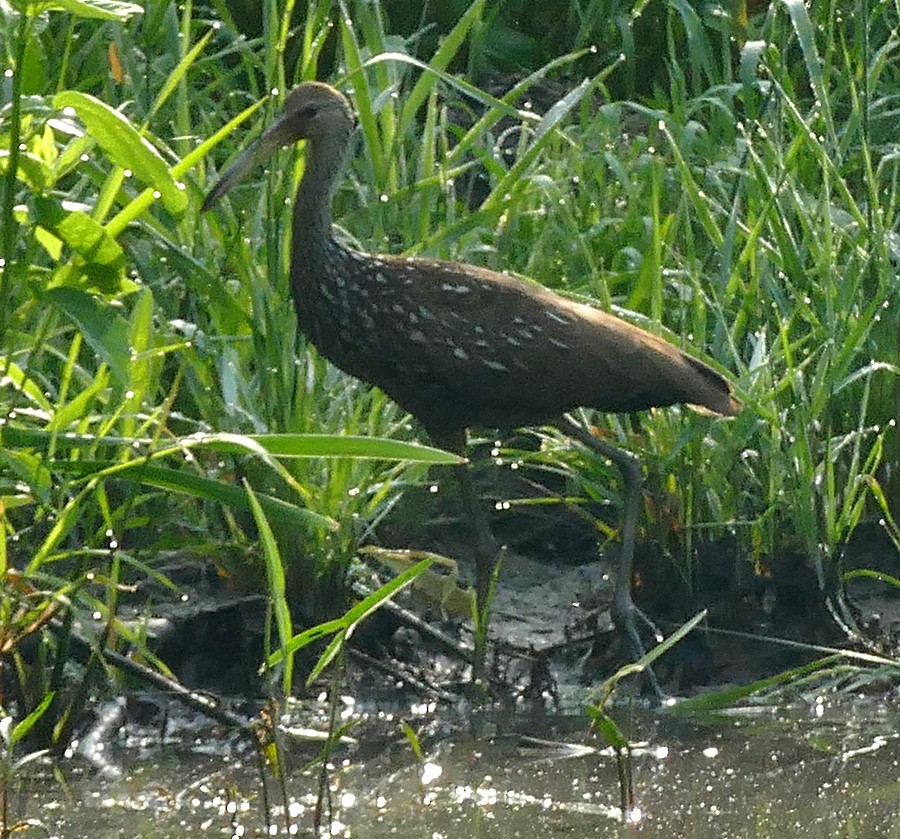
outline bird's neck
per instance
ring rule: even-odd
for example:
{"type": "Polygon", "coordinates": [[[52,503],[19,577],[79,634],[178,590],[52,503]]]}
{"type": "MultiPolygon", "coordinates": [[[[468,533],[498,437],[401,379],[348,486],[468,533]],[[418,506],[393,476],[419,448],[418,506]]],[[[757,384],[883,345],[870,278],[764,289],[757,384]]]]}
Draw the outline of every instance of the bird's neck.
{"type": "Polygon", "coordinates": [[[292,284],[296,285],[307,276],[321,258],[324,249],[332,239],[332,224],[331,205],[349,139],[348,135],[338,137],[318,138],[308,140],[305,172],[297,191],[294,209],[292,236],[292,284]]]}

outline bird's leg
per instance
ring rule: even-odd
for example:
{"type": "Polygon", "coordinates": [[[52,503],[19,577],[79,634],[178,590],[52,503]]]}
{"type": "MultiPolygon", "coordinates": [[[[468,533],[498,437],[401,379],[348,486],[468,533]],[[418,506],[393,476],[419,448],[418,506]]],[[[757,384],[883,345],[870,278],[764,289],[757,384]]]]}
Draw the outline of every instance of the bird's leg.
{"type": "MultiPolygon", "coordinates": [[[[646,654],[634,621],[637,614],[643,617],[633,602],[631,591],[636,527],[643,482],[640,460],[635,454],[616,447],[592,435],[586,429],[569,418],[565,417],[555,424],[565,434],[573,436],[589,447],[611,460],[619,469],[623,476],[625,493],[624,514],[620,559],[616,573],[613,598],[610,611],[614,626],[623,634],[631,656],[636,660],[646,654]]],[[[649,686],[659,700],[665,696],[652,670],[648,667],[645,673],[649,686]]]]}
{"type": "Polygon", "coordinates": [[[489,528],[487,517],[474,489],[470,464],[464,464],[458,468],[457,476],[465,514],[470,522],[475,545],[476,565],[476,599],[479,610],[486,604],[498,554],[498,546],[489,528]]]}
{"type": "MultiPolygon", "coordinates": [[[[472,665],[473,682],[484,684],[487,634],[489,611],[494,581],[500,561],[500,550],[489,529],[487,517],[474,489],[470,464],[467,462],[453,469],[459,489],[464,515],[470,526],[474,544],[475,566],[476,613],[474,617],[474,648],[472,665]]],[[[466,446],[466,429],[447,429],[431,427],[428,430],[433,443],[464,458],[466,446]]]]}
{"type": "Polygon", "coordinates": [[[500,554],[499,548],[489,529],[487,518],[474,490],[470,464],[466,464],[455,468],[465,515],[471,525],[474,541],[476,570],[475,577],[476,603],[475,636],[473,663],[473,677],[476,682],[484,679],[489,608],[494,578],[497,570],[500,554]]]}

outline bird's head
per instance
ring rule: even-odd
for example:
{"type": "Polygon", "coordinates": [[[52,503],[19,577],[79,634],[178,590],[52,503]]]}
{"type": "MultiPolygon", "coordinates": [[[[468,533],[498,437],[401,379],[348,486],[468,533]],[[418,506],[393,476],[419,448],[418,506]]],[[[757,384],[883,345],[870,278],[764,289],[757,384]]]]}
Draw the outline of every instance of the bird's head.
{"type": "Polygon", "coordinates": [[[348,100],[338,91],[327,84],[316,82],[305,82],[293,89],[289,94],[279,117],[259,138],[255,143],[242,153],[209,192],[202,206],[203,211],[210,209],[226,192],[239,182],[254,168],[265,161],[279,148],[291,145],[301,139],[310,140],[332,137],[339,143],[345,143],[355,125],[355,118],[348,100]]]}
{"type": "Polygon", "coordinates": [[[287,97],[281,116],[264,136],[272,134],[276,141],[284,145],[290,144],[300,139],[311,139],[324,136],[345,135],[354,128],[355,120],[349,102],[340,92],[328,85],[316,82],[306,82],[294,88],[287,97]]]}

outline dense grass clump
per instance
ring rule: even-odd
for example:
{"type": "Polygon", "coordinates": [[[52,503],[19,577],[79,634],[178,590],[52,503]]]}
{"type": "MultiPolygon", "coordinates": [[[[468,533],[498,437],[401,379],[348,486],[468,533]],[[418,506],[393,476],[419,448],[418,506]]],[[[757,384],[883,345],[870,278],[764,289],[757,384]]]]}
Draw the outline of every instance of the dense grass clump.
{"type": "MultiPolygon", "coordinates": [[[[0,303],[0,569],[17,583],[2,589],[2,655],[15,658],[19,641],[74,609],[98,614],[106,642],[138,640],[116,624],[118,585],[152,573],[157,551],[194,544],[245,545],[271,532],[259,572],[279,594],[278,625],[283,641],[291,634],[288,592],[298,621],[331,618],[342,602],[322,596],[342,581],[360,539],[439,455],[399,443],[420,439],[407,418],[383,396],[329,368],[298,336],[287,284],[290,197],[303,165],[303,148],[291,150],[208,217],[198,214],[203,191],[297,80],[327,78],[350,92],[360,117],[360,146],[334,204],[337,223],[362,249],[450,257],[524,274],[659,332],[733,377],[745,410],[735,421],[719,422],[674,409],[644,418],[639,431],[624,418],[596,418],[647,463],[649,491],[678,497],[679,562],[689,578],[695,540],[735,532],[747,558],[768,563],[785,551],[802,552],[826,590],[839,584],[841,551],[861,521],[878,521],[900,551],[896,504],[898,493],[898,157],[893,139],[899,87],[894,13],[861,2],[842,18],[827,4],[779,3],[754,16],[701,13],[688,3],[653,4],[654,26],[616,4],[563,4],[576,25],[551,39],[522,25],[518,51],[503,51],[517,20],[479,0],[449,16],[392,26],[391,4],[310,2],[295,22],[291,8],[266,7],[259,38],[240,36],[223,5],[199,15],[191,4],[10,6],[3,34],[5,106],[0,112],[2,263],[0,303]]],[[[615,476],[601,464],[570,463],[585,498],[615,499],[615,476]]],[[[61,687],[61,667],[30,680],[17,659],[23,711],[61,687]]],[[[551,437],[533,459],[553,470],[574,459],[551,437]]]]}

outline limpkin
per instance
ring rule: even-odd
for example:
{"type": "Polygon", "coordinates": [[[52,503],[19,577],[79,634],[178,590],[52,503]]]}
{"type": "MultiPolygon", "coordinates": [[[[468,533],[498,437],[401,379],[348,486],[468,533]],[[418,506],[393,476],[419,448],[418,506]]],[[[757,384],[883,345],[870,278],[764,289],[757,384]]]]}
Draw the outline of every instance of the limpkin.
{"type": "MultiPolygon", "coordinates": [[[[347,98],[324,83],[306,82],[292,90],[277,121],[226,172],[207,195],[202,209],[209,209],[236,183],[279,148],[307,140],[305,170],[296,195],[293,214],[290,284],[300,328],[321,354],[346,373],[378,387],[419,420],[435,444],[462,455],[468,428],[512,428],[551,423],[613,461],[624,475],[625,497],[621,552],[611,610],[612,619],[636,658],[642,654],[631,593],[632,560],[642,478],[638,457],[597,438],[565,414],[581,406],[607,412],[629,412],[684,403],[721,415],[734,415],[740,408],[726,379],[710,367],[653,334],[599,310],[574,302],[530,282],[472,265],[429,259],[362,253],[349,248],[334,236],[330,205],[356,120],[347,98]]],[[[484,604],[496,560],[485,518],[478,510],[466,468],[460,473],[463,498],[477,535],[476,600],[484,604]]]]}

